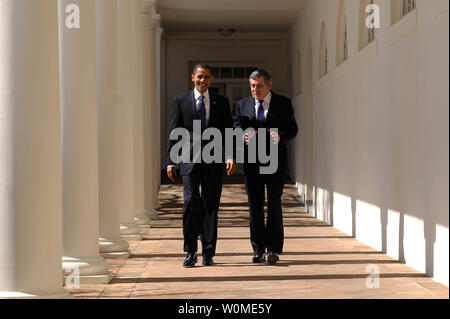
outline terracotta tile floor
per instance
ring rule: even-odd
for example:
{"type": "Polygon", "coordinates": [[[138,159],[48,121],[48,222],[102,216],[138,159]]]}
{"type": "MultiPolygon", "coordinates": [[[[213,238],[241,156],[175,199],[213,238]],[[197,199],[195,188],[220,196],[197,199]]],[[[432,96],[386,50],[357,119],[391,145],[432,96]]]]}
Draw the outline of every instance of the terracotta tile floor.
{"type": "Polygon", "coordinates": [[[208,299],[213,298],[228,299],[269,298],[292,299],[362,298],[379,299],[412,298],[416,299],[449,298],[449,288],[373,249],[305,213],[300,204],[300,199],[294,186],[287,184],[283,198],[283,209],[285,228],[285,246],[280,262],[275,265],[253,264],[249,234],[248,208],[244,186],[240,184],[229,184],[224,186],[219,219],[217,253],[214,259],[216,265],[212,267],[201,266],[201,255],[196,267],[187,269],[182,267],[185,254],[182,249],[183,244],[181,210],[183,202],[181,185],[162,185],[160,192],[161,207],[159,217],[151,226],[142,229],[143,241],[130,241],[130,259],[108,259],[114,279],[107,285],[83,285],[79,288],[66,288],[75,298],[197,298],[208,299]],[[367,283],[370,272],[366,270],[369,265],[380,269],[379,288],[368,288],[367,283]]]}

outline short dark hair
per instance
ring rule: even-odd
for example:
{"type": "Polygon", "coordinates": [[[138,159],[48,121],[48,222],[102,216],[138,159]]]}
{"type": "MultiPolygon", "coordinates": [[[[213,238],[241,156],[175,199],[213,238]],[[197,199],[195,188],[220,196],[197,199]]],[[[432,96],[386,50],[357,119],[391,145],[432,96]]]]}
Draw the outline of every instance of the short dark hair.
{"type": "Polygon", "coordinates": [[[252,79],[255,80],[260,77],[262,76],[264,77],[264,81],[266,84],[272,82],[272,78],[270,73],[263,69],[258,69],[254,71],[253,71],[250,76],[249,81],[252,79]]]}
{"type": "Polygon", "coordinates": [[[208,69],[210,72],[212,76],[213,72],[212,69],[208,64],[204,63],[199,63],[194,66],[192,74],[195,74],[197,70],[197,69],[201,68],[204,69],[208,69]]]}

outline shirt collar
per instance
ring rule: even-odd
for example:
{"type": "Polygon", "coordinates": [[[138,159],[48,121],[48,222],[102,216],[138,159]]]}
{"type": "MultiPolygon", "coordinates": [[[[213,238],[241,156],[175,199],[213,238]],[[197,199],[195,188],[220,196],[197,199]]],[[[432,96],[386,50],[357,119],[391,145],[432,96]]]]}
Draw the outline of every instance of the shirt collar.
{"type": "MultiPolygon", "coordinates": [[[[264,100],[263,104],[267,104],[270,105],[270,103],[272,95],[271,91],[269,91],[269,92],[264,99],[264,100]]],[[[256,98],[255,100],[255,104],[257,105],[259,101],[256,98]]]]}
{"type": "MultiPolygon", "coordinates": [[[[194,95],[196,102],[202,94],[196,89],[198,88],[194,88],[194,95]]],[[[209,90],[208,90],[203,94],[204,98],[205,99],[209,100],[209,90]]]]}

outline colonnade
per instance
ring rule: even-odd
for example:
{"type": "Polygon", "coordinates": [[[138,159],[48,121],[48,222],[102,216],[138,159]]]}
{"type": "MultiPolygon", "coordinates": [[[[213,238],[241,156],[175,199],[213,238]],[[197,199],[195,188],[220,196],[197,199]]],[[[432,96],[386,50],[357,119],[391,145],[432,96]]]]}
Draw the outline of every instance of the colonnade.
{"type": "Polygon", "coordinates": [[[0,298],[48,297],[52,298],[69,296],[63,288],[64,278],[75,274],[81,284],[108,283],[111,279],[109,265],[103,258],[125,258],[129,256],[127,240],[141,240],[140,226],[150,225],[150,219],[157,219],[159,174],[158,121],[156,62],[157,35],[161,29],[153,1],[131,0],[50,0],[44,1],[2,0],[0,4],[0,298]]]}

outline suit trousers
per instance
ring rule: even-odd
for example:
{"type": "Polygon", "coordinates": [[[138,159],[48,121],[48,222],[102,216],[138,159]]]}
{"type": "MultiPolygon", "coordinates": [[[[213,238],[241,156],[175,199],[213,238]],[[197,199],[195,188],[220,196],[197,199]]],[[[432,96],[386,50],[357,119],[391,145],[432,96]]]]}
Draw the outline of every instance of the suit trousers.
{"type": "Polygon", "coordinates": [[[198,237],[200,236],[202,247],[202,255],[208,257],[213,257],[215,254],[217,238],[218,214],[223,181],[223,165],[211,164],[197,163],[189,175],[182,176],[184,188],[183,225],[184,243],[184,252],[193,253],[197,252],[198,246],[198,237]]]}
{"type": "Polygon", "coordinates": [[[281,200],[286,176],[283,172],[279,172],[269,175],[261,175],[255,171],[249,172],[244,176],[245,184],[249,202],[250,218],[250,232],[251,242],[254,253],[258,253],[263,254],[267,250],[278,254],[282,254],[284,239],[284,232],[282,211],[281,204],[281,200]],[[267,223],[265,223],[264,207],[265,201],[265,189],[267,185],[267,223]]]}

